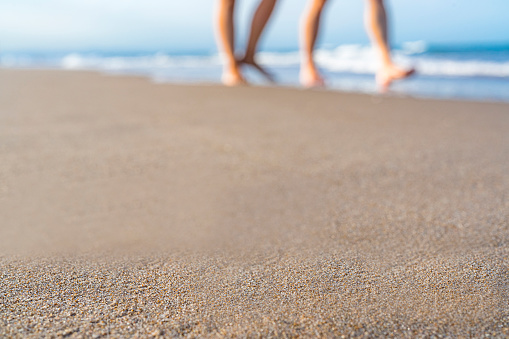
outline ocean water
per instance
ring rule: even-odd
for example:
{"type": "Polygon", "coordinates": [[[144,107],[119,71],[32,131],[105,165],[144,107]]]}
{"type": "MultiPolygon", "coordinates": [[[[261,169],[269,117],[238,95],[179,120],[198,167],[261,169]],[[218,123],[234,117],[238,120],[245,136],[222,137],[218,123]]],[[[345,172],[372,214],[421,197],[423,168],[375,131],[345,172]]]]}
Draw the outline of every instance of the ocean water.
{"type": "MultiPolygon", "coordinates": [[[[417,75],[407,80],[395,83],[391,88],[392,94],[431,98],[509,102],[509,45],[472,45],[468,46],[432,45],[419,41],[402,44],[394,49],[394,58],[400,65],[417,68],[417,75]]],[[[171,54],[163,52],[137,52],[104,53],[100,52],[72,53],[40,53],[34,52],[0,53],[0,66],[6,68],[43,68],[73,70],[93,70],[113,74],[141,75],[146,76],[157,82],[182,83],[219,83],[221,75],[221,59],[219,55],[211,53],[189,53],[171,54]]],[[[330,89],[351,92],[376,93],[377,89],[374,80],[374,74],[377,67],[376,54],[370,46],[356,45],[341,45],[336,47],[316,50],[316,59],[330,89]]],[[[272,51],[258,53],[259,60],[276,78],[279,85],[298,87],[299,51],[272,51]]],[[[246,76],[252,83],[265,85],[264,79],[254,72],[246,69],[246,76]]]]}

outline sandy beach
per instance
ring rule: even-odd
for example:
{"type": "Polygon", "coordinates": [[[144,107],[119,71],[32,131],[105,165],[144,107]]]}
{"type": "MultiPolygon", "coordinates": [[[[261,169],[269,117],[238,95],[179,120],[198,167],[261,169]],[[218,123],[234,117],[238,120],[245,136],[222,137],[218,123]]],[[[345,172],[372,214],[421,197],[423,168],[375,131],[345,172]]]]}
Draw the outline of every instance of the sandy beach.
{"type": "Polygon", "coordinates": [[[0,78],[0,338],[63,337],[310,337],[508,337],[509,329],[509,103],[454,102],[278,88],[191,86],[150,83],[148,79],[77,72],[3,69],[0,78]]]}

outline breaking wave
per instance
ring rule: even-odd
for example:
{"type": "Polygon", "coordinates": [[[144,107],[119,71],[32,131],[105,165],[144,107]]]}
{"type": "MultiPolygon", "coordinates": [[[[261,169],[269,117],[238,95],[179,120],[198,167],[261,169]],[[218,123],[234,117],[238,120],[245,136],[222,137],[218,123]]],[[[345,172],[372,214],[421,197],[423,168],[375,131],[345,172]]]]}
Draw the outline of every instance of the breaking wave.
{"type": "MultiPolygon", "coordinates": [[[[221,66],[221,59],[219,55],[188,55],[176,56],[160,53],[141,55],[128,55],[106,56],[98,54],[84,54],[72,53],[58,56],[6,55],[0,55],[0,65],[4,67],[51,67],[72,70],[92,70],[125,72],[136,71],[146,71],[150,73],[181,68],[217,68],[221,66]]],[[[452,50],[448,52],[442,48],[430,47],[424,41],[404,43],[400,48],[395,50],[394,57],[399,64],[416,67],[421,75],[435,76],[474,77],[509,77],[509,49],[502,50],[497,53],[492,50],[473,49],[456,51],[452,50]]],[[[333,49],[321,49],[316,51],[316,60],[320,67],[328,72],[360,74],[373,74],[377,67],[376,53],[370,46],[356,45],[342,45],[333,49]]],[[[299,52],[264,52],[259,54],[260,62],[268,67],[283,68],[293,68],[298,67],[300,59],[299,52]]]]}

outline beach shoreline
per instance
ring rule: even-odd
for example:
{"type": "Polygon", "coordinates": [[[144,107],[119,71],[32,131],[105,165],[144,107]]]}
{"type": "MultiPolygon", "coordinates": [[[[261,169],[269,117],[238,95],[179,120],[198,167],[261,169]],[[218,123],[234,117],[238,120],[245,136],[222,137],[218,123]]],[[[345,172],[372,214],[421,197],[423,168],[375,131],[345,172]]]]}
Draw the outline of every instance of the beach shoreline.
{"type": "MultiPolygon", "coordinates": [[[[419,74],[404,81],[398,82],[389,91],[380,92],[375,83],[374,74],[359,74],[341,73],[333,74],[326,87],[310,89],[302,87],[294,75],[298,73],[298,68],[294,68],[292,77],[286,74],[274,84],[267,83],[248,70],[248,74],[252,82],[247,86],[261,88],[271,88],[339,93],[357,95],[366,95],[372,97],[412,98],[422,100],[472,102],[508,104],[509,100],[506,95],[502,94],[509,83],[502,77],[475,77],[462,79],[461,77],[447,76],[434,78],[426,75],[419,74]],[[419,82],[439,81],[434,90],[431,83],[426,86],[432,86],[428,88],[417,89],[412,82],[417,77],[419,82]],[[469,86],[457,92],[451,92],[451,86],[460,88],[461,81],[469,86]],[[479,83],[487,80],[494,92],[490,94],[490,90],[479,83]],[[351,86],[357,79],[362,86],[351,86]],[[477,95],[473,89],[476,86],[481,86],[477,95]]],[[[37,66],[14,66],[4,67],[0,66],[0,70],[19,72],[55,72],[86,73],[97,74],[108,77],[118,77],[144,79],[155,84],[178,86],[191,86],[200,87],[221,86],[219,68],[212,72],[207,72],[206,76],[197,76],[198,69],[188,74],[184,71],[180,74],[160,74],[147,71],[137,71],[128,69],[122,70],[105,69],[92,67],[88,68],[67,68],[59,66],[37,66]]]]}
{"type": "Polygon", "coordinates": [[[153,83],[146,77],[110,76],[94,72],[0,69],[0,272],[0,337],[33,337],[60,335],[68,337],[283,336],[357,337],[481,336],[504,337],[509,335],[509,135],[509,103],[500,103],[421,99],[287,88],[200,86],[153,83]]]}
{"type": "MultiPolygon", "coordinates": [[[[428,98],[509,102],[508,65],[506,61],[509,56],[509,49],[506,44],[443,45],[427,44],[424,40],[398,46],[394,51],[394,59],[403,66],[416,68],[417,73],[410,78],[393,84],[390,91],[398,95],[428,98]]],[[[0,52],[0,67],[13,68],[44,68],[61,70],[98,71],[110,74],[142,75],[156,82],[183,83],[220,83],[222,63],[220,56],[214,51],[189,51],[173,52],[161,50],[104,52],[80,50],[82,51],[39,52],[0,52]]],[[[316,51],[318,64],[326,80],[327,87],[336,91],[355,93],[375,94],[378,90],[374,75],[377,68],[376,54],[370,46],[359,44],[324,47],[316,51]]],[[[275,76],[277,84],[285,86],[299,87],[300,52],[296,50],[275,50],[262,51],[258,55],[258,61],[275,76]]],[[[267,84],[266,80],[252,69],[245,69],[245,76],[249,82],[258,85],[267,84]]]]}

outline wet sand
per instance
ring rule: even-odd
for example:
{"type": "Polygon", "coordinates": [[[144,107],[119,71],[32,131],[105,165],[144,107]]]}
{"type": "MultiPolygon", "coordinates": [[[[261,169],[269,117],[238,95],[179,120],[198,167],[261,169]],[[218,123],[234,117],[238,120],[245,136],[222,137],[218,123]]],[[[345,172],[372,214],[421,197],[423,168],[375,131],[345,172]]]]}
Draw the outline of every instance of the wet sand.
{"type": "Polygon", "coordinates": [[[155,84],[140,78],[107,76],[83,72],[0,70],[0,337],[168,337],[277,336],[332,337],[509,336],[509,104],[441,101],[384,97],[293,89],[241,88],[155,84]]]}

